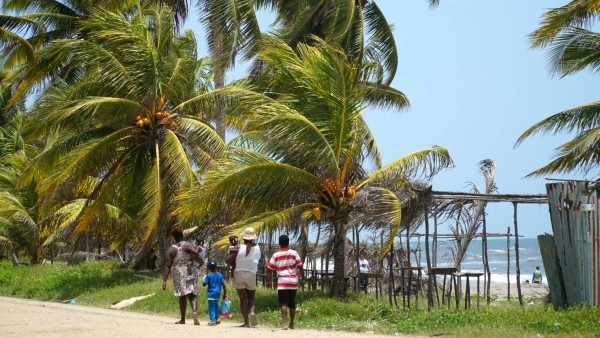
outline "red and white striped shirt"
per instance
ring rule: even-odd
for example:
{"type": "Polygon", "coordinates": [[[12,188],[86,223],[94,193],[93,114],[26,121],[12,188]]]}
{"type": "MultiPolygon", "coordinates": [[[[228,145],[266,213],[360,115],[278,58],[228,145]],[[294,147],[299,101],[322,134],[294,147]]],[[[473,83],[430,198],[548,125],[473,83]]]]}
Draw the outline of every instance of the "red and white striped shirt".
{"type": "Polygon", "coordinates": [[[280,248],[278,252],[274,253],[267,266],[268,269],[277,271],[278,281],[277,285],[279,290],[288,289],[298,289],[298,271],[297,267],[302,266],[302,262],[298,253],[288,247],[284,248],[280,248]]]}

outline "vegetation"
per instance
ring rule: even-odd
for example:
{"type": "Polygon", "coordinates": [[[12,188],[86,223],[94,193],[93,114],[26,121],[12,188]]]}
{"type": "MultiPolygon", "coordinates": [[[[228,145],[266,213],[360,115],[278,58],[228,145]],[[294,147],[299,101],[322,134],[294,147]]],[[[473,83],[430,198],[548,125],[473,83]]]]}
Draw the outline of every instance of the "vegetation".
{"type": "MultiPolygon", "coordinates": [[[[365,186],[373,198],[385,191],[381,182],[399,189],[412,177],[403,171],[417,170],[422,163],[430,175],[451,164],[445,148],[437,147],[418,152],[382,168],[374,139],[360,115],[367,104],[403,109],[408,101],[402,93],[389,87],[397,66],[396,48],[390,26],[374,1],[346,2],[293,2],[300,8],[312,7],[309,13],[304,27],[289,16],[290,1],[258,1],[255,8],[269,8],[277,13],[277,35],[284,39],[261,38],[251,1],[229,3],[144,0],[83,2],[50,0],[28,2],[7,0],[2,3],[4,12],[0,17],[0,46],[3,52],[1,82],[2,125],[7,125],[19,107],[25,110],[23,126],[19,132],[29,145],[36,145],[37,152],[29,153],[19,168],[3,167],[14,175],[10,193],[20,203],[3,215],[2,241],[8,251],[18,255],[27,245],[5,230],[27,227],[14,221],[27,219],[30,241],[36,244],[27,253],[38,262],[48,247],[56,245],[82,250],[131,247],[136,253],[131,265],[136,265],[149,251],[157,247],[164,253],[169,229],[179,219],[177,194],[183,189],[209,187],[216,175],[204,175],[205,169],[223,170],[236,161],[240,148],[279,161],[265,145],[247,143],[250,133],[269,132],[263,136],[282,140],[276,124],[285,121],[289,112],[277,117],[284,107],[306,115],[311,104],[321,104],[313,117],[339,119],[327,126],[311,121],[327,139],[332,156],[315,158],[304,170],[318,176],[309,190],[317,189],[322,197],[306,199],[316,211],[324,207],[325,219],[337,219],[344,225],[350,198],[365,186]],[[249,58],[262,49],[251,79],[252,86],[224,85],[224,73],[243,49],[249,58]],[[197,57],[194,33],[179,31],[192,5],[202,12],[201,20],[207,30],[212,60],[197,57]],[[225,154],[223,112],[228,111],[228,127],[242,132],[225,154]],[[311,73],[284,73],[288,56],[298,60],[296,67],[312,66],[311,73]],[[305,57],[315,55],[323,48],[323,58],[311,65],[305,57]],[[336,75],[339,88],[327,88],[327,76],[336,75]],[[310,87],[296,88],[289,84],[312,85],[317,95],[306,96],[310,87]],[[304,96],[308,99],[292,106],[286,98],[304,96]],[[333,98],[329,89],[334,89],[341,99],[333,98]],[[26,110],[23,105],[24,99],[32,99],[26,110]],[[369,167],[362,166],[365,159],[370,160],[369,167]],[[318,73],[321,66],[329,73],[318,73]]],[[[202,210],[201,217],[186,217],[184,226],[217,235],[222,227],[213,225],[217,220],[226,225],[256,215],[255,210],[240,212],[245,204],[226,206],[238,212],[223,218],[223,208],[202,210]]],[[[387,190],[387,197],[376,201],[392,220],[391,239],[401,223],[395,191],[387,190]]],[[[286,140],[286,147],[301,149],[306,135],[286,140]]],[[[341,243],[347,229],[339,224],[335,241],[341,243]]],[[[263,205],[260,212],[279,212],[271,205],[263,205]]],[[[17,150],[2,150],[3,162],[17,150]]],[[[294,198],[281,203],[294,204],[294,198]]],[[[294,128],[292,123],[280,130],[294,128]]]]}
{"type": "MultiPolygon", "coordinates": [[[[334,253],[334,282],[330,293],[336,298],[347,297],[344,282],[347,232],[350,228],[377,229],[386,234],[388,248],[403,224],[400,191],[419,178],[427,180],[453,163],[446,149],[438,146],[420,150],[384,164],[362,113],[369,105],[400,110],[409,105],[403,92],[390,87],[398,65],[397,49],[390,25],[374,0],[352,1],[263,0],[259,1],[109,0],[94,1],[50,0],[4,0],[0,17],[0,210],[0,257],[25,255],[34,264],[55,251],[130,248],[135,252],[132,267],[158,246],[164,258],[170,227],[176,224],[217,237],[235,233],[247,225],[268,232],[280,227],[293,231],[313,225],[323,228],[334,253]],[[181,30],[191,6],[196,6],[206,29],[211,58],[199,57],[194,32],[181,30]],[[240,51],[255,64],[247,79],[226,85],[226,70],[233,66],[240,51]],[[267,8],[276,14],[274,35],[261,35],[254,10],[267,8]],[[227,127],[236,133],[230,144],[224,144],[227,127]]],[[[468,323],[476,336],[482,328],[505,322],[503,334],[528,318],[533,324],[516,333],[557,333],[566,328],[586,333],[587,325],[572,315],[597,321],[597,310],[577,309],[547,314],[544,305],[514,311],[510,304],[477,312],[406,312],[373,303],[371,298],[355,295],[341,305],[317,293],[308,293],[303,301],[313,317],[302,318],[307,327],[328,327],[336,318],[336,328],[363,330],[367,321],[378,332],[429,333],[458,330],[468,323]],[[341,321],[336,314],[348,314],[341,321]]],[[[53,268],[40,266],[20,270],[4,262],[0,266],[0,291],[5,294],[56,300],[73,298],[104,306],[110,295],[134,296],[157,289],[154,273],[135,273],[108,263],[53,268]]],[[[577,0],[549,11],[531,38],[533,47],[549,47],[553,72],[563,77],[585,69],[600,70],[599,35],[585,28],[599,16],[598,0],[577,0]]],[[[593,102],[555,114],[531,127],[517,141],[517,145],[535,133],[576,132],[576,138],[557,149],[557,158],[530,175],[595,169],[600,161],[600,102],[593,102]]],[[[169,303],[168,311],[177,311],[171,297],[159,292],[155,297],[133,306],[149,312],[169,303]]],[[[273,292],[262,290],[264,318],[273,322],[278,318],[273,292]]],[[[483,204],[474,207],[472,225],[477,228],[484,214],[483,204]]],[[[493,181],[487,179],[486,191],[493,191],[493,181]]],[[[439,0],[429,0],[430,7],[439,6],[439,0]]]]}
{"type": "Polygon", "coordinates": [[[234,206],[242,210],[240,219],[230,227],[235,235],[248,225],[260,231],[307,222],[323,223],[331,235],[333,246],[334,271],[332,295],[338,298],[345,298],[345,243],[351,220],[362,213],[361,223],[378,225],[388,231],[390,242],[401,225],[401,203],[394,191],[408,184],[409,179],[419,174],[429,177],[453,164],[446,149],[438,146],[418,151],[397,159],[382,168],[380,155],[375,142],[361,114],[367,104],[400,108],[407,104],[406,98],[400,91],[368,81],[373,78],[372,69],[368,67],[359,68],[348,62],[344,52],[315,37],[314,46],[298,44],[295,51],[279,39],[266,36],[258,59],[265,64],[264,76],[255,80],[267,95],[250,95],[248,99],[240,99],[240,104],[249,106],[253,113],[246,114],[241,134],[229,143],[229,155],[217,169],[208,173],[204,184],[185,193],[178,211],[181,216],[192,216],[204,211],[209,214],[220,214],[234,206]],[[359,208],[356,201],[367,201],[370,207],[359,208]],[[369,174],[369,167],[377,169],[369,174]]]}
{"type": "MultiPolygon", "coordinates": [[[[549,10],[544,16],[540,27],[530,35],[532,47],[541,48],[549,48],[548,52],[552,74],[562,77],[570,75],[585,69],[596,71],[600,70],[600,54],[598,53],[600,44],[600,34],[584,28],[588,27],[600,17],[600,3],[596,0],[573,0],[564,6],[549,10]]],[[[554,173],[566,173],[576,171],[587,173],[591,171],[596,171],[600,160],[600,121],[598,117],[600,110],[600,101],[594,101],[557,113],[535,124],[525,131],[517,140],[517,146],[532,135],[540,133],[544,134],[571,133],[576,134],[574,138],[556,149],[555,158],[548,164],[532,172],[528,176],[538,176],[554,173]]]]}
{"type": "MultiPolygon", "coordinates": [[[[376,302],[372,295],[350,294],[347,302],[339,302],[318,292],[309,291],[298,294],[299,307],[308,312],[297,317],[297,327],[301,329],[336,330],[359,332],[373,332],[387,334],[400,334],[431,335],[440,334],[456,336],[502,337],[508,335],[521,337],[550,336],[583,336],[592,335],[600,331],[600,309],[583,307],[554,311],[551,306],[541,303],[521,307],[515,302],[501,302],[468,311],[439,309],[428,312],[424,302],[419,304],[419,309],[404,310],[390,306],[385,302],[376,302]]],[[[128,310],[162,315],[178,318],[178,305],[170,287],[164,293],[161,289],[161,280],[158,273],[141,272],[118,268],[114,263],[106,262],[87,263],[76,266],[33,266],[17,268],[11,263],[0,263],[0,295],[14,296],[44,300],[64,301],[76,298],[78,306],[96,306],[106,308],[116,301],[156,293],[152,297],[136,302],[128,310]]],[[[257,295],[257,310],[260,325],[280,327],[280,319],[276,291],[259,287],[257,295]]],[[[206,292],[199,292],[199,310],[202,316],[207,314],[206,292]]],[[[234,314],[233,321],[241,321],[235,295],[232,299],[234,314]]]]}

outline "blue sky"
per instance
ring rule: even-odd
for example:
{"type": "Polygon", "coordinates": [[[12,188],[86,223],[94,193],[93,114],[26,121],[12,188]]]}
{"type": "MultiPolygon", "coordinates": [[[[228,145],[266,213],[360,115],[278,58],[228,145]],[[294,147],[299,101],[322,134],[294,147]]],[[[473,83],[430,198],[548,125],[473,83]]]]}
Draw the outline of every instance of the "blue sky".
{"type": "MultiPolygon", "coordinates": [[[[521,133],[534,123],[556,112],[598,99],[598,77],[587,71],[562,79],[552,77],[549,73],[545,51],[529,49],[527,34],[535,30],[546,9],[564,5],[568,1],[530,0],[508,0],[492,2],[477,0],[445,1],[435,10],[429,10],[426,0],[378,0],[378,4],[394,28],[394,34],[399,51],[399,68],[392,85],[406,94],[411,102],[411,109],[402,112],[367,110],[365,116],[377,141],[385,163],[413,151],[434,145],[447,147],[457,167],[440,174],[433,180],[433,190],[454,191],[468,191],[466,181],[471,181],[482,187],[483,181],[477,165],[480,160],[493,159],[496,163],[496,183],[500,193],[530,194],[545,193],[545,178],[525,179],[526,174],[550,161],[554,148],[567,140],[567,136],[535,136],[514,150],[515,141],[521,133]]],[[[519,205],[519,233],[530,238],[551,230],[547,205],[519,205]]],[[[507,203],[489,205],[487,223],[490,232],[506,232],[506,227],[513,225],[513,206],[507,203]]],[[[197,19],[192,17],[187,23],[199,36],[201,54],[206,52],[197,19]]],[[[241,64],[228,75],[228,80],[243,77],[246,65],[241,64]]],[[[271,21],[271,16],[263,12],[260,17],[263,23],[271,21]]],[[[585,177],[575,174],[567,177],[580,179],[585,177]]],[[[564,178],[554,174],[551,178],[564,178]]]]}

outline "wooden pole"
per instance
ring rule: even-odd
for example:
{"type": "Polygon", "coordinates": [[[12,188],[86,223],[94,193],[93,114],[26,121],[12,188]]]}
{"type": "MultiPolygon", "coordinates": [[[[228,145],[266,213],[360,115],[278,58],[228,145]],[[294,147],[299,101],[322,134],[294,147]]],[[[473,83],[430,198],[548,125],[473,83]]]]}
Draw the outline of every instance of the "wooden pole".
{"type": "Polygon", "coordinates": [[[393,305],[392,300],[393,295],[395,297],[393,285],[394,283],[393,266],[394,254],[393,241],[390,247],[389,273],[389,277],[390,279],[388,284],[389,298],[389,305],[391,306],[393,305]]]}
{"type": "MultiPolygon", "coordinates": [[[[359,235],[358,225],[354,225],[354,231],[356,234],[356,253],[355,251],[356,257],[356,275],[360,277],[360,262],[359,264],[360,258],[360,239],[359,235]]],[[[354,288],[355,288],[354,292],[355,292],[359,291],[356,288],[356,283],[354,283],[354,288]]],[[[367,292],[367,288],[365,285],[365,293],[367,292]]]]}
{"type": "Polygon", "coordinates": [[[427,205],[424,207],[425,221],[425,233],[426,231],[425,239],[425,243],[426,257],[428,273],[427,290],[427,294],[428,304],[427,308],[429,312],[433,305],[432,280],[431,265],[431,261],[429,251],[429,223],[428,218],[429,218],[427,205]]]}
{"type": "Polygon", "coordinates": [[[356,260],[355,261],[356,276],[354,279],[354,284],[353,289],[355,293],[358,292],[357,283],[359,281],[360,271],[360,267],[358,259],[356,256],[359,249],[357,244],[356,237],[356,227],[352,225],[352,241],[354,248],[353,252],[354,252],[356,260]]]}
{"type": "MultiPolygon", "coordinates": [[[[317,225],[317,235],[315,241],[315,250],[318,250],[319,240],[320,240],[321,228],[321,224],[317,225]]],[[[315,279],[314,282],[315,290],[316,288],[316,282],[317,278],[316,273],[316,262],[317,258],[315,254],[313,257],[314,262],[313,267],[313,275],[315,279]]],[[[323,269],[323,258],[322,252],[319,258],[320,258],[320,263],[319,270],[323,269]]]]}
{"type": "Polygon", "coordinates": [[[412,266],[410,256],[410,241],[409,243],[410,237],[410,231],[409,227],[407,227],[406,236],[406,252],[408,268],[412,266]]]}
{"type": "Polygon", "coordinates": [[[514,219],[515,241],[515,246],[516,268],[516,274],[517,292],[520,305],[524,305],[523,304],[520,281],[520,274],[519,251],[518,227],[517,218],[517,203],[513,201],[514,211],[514,219]]]}
{"type": "Polygon", "coordinates": [[[433,214],[434,222],[434,226],[433,245],[433,257],[432,262],[433,260],[433,266],[437,267],[437,253],[438,241],[437,243],[438,237],[438,230],[437,211],[437,207],[433,214]]]}
{"type": "Polygon", "coordinates": [[[510,225],[507,230],[507,300],[510,300],[510,289],[511,291],[510,282],[510,225]]]}
{"type": "Polygon", "coordinates": [[[483,216],[483,242],[485,242],[485,250],[484,254],[485,258],[485,266],[486,278],[484,278],[484,285],[486,288],[486,297],[487,303],[489,306],[491,299],[490,295],[491,277],[491,272],[489,266],[488,246],[487,237],[487,227],[485,213],[484,211],[483,216]]]}

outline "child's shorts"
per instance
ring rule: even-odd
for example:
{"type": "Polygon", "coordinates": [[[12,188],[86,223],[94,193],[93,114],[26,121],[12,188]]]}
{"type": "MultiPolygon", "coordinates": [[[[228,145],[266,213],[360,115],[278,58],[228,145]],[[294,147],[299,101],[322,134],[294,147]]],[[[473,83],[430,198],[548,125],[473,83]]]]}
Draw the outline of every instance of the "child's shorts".
{"type": "Polygon", "coordinates": [[[278,299],[280,306],[284,305],[290,308],[295,309],[296,307],[296,296],[297,290],[295,289],[284,289],[282,290],[278,290],[278,299]]]}

